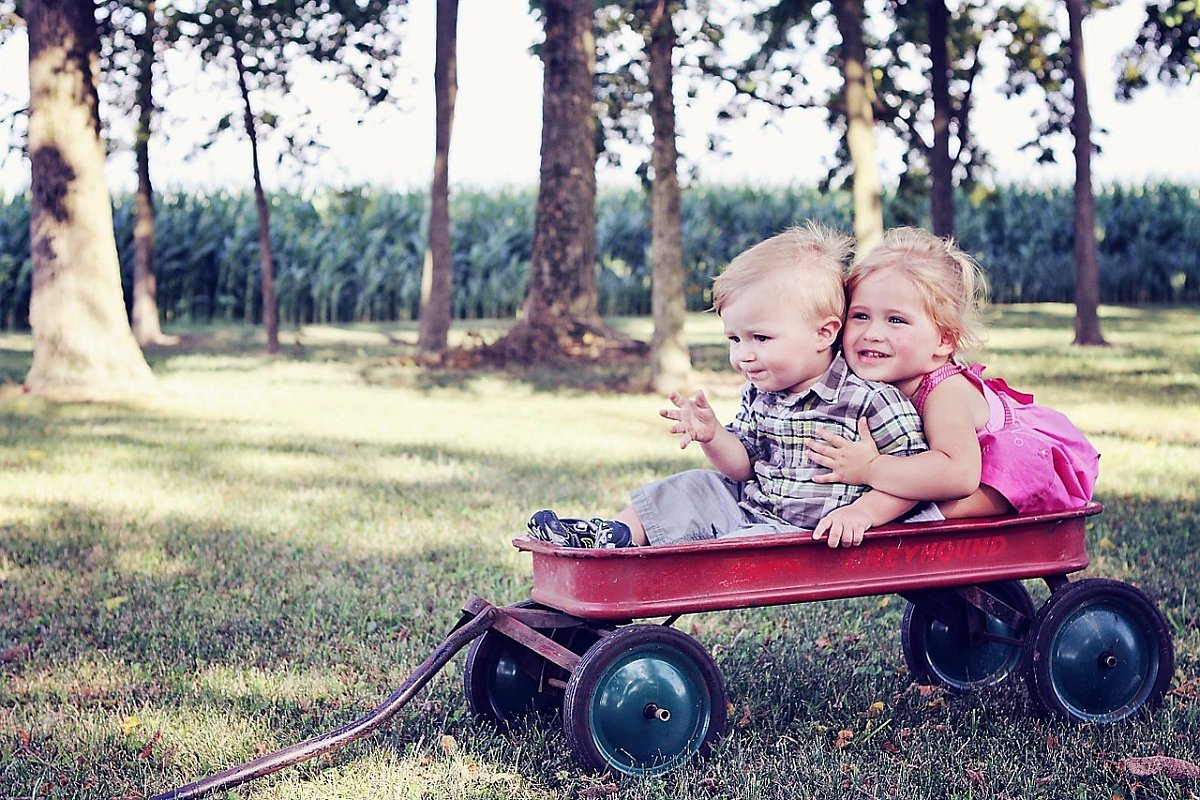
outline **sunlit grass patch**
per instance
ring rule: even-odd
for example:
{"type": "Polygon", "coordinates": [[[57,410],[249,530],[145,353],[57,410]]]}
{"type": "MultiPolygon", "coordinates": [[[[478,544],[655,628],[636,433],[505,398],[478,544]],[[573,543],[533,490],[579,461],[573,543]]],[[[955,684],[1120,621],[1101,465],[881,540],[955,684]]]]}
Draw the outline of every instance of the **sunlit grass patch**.
{"type": "MultiPolygon", "coordinates": [[[[425,371],[389,363],[416,340],[411,325],[306,327],[277,360],[262,356],[259,331],[218,327],[189,330],[186,344],[150,353],[164,397],[134,405],[53,404],[19,394],[0,400],[0,784],[14,796],[143,797],[347,723],[385,698],[450,630],[471,593],[502,605],[529,597],[530,559],[510,546],[533,510],[548,506],[572,515],[608,515],[625,505],[629,488],[705,462],[695,448],[680,451],[658,415],[662,397],[604,391],[595,371],[425,371]]],[[[996,308],[988,370],[1070,415],[1103,451],[1098,497],[1107,509],[1088,523],[1089,574],[1134,582],[1160,603],[1178,648],[1175,689],[1150,719],[1115,728],[1071,727],[1037,717],[1020,681],[962,699],[914,688],[900,652],[901,597],[878,597],[684,616],[675,624],[708,647],[723,674],[732,706],[729,733],[712,760],[666,777],[612,782],[574,768],[557,718],[501,733],[469,717],[464,708],[461,654],[380,733],[337,753],[252,784],[253,797],[687,798],[872,797],[1187,797],[1188,787],[1158,776],[1136,783],[1118,767],[1121,757],[1162,753],[1200,763],[1200,623],[1194,577],[1200,573],[1200,449],[1200,317],[1195,309],[1103,308],[1108,349],[1071,348],[1071,307],[1039,305],[996,308]]],[[[735,410],[740,387],[729,369],[718,317],[689,316],[688,329],[704,385],[723,420],[735,410]]],[[[0,338],[0,363],[27,366],[27,338],[0,338]]],[[[642,336],[647,320],[613,321],[642,336]]],[[[1038,603],[1048,590],[1028,582],[1038,603]]]]}

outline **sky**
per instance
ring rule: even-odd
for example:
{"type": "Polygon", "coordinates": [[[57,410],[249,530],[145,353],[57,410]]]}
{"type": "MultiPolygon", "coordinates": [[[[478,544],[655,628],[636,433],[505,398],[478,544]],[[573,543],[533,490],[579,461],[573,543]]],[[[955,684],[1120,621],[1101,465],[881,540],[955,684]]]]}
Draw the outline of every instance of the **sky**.
{"type": "MultiPolygon", "coordinates": [[[[458,91],[450,159],[450,178],[453,186],[477,188],[536,185],[540,144],[541,64],[528,50],[541,37],[540,26],[528,15],[528,0],[461,0],[458,35],[458,91]]],[[[402,49],[401,108],[376,110],[360,124],[349,93],[309,76],[298,82],[296,98],[317,110],[327,150],[316,166],[298,177],[294,169],[277,170],[268,142],[263,174],[267,187],[372,185],[403,189],[426,189],[432,175],[434,118],[433,78],[435,3],[431,0],[411,0],[402,49]]],[[[1118,7],[1092,15],[1084,25],[1093,125],[1109,132],[1097,138],[1103,151],[1093,159],[1096,184],[1150,182],[1166,179],[1200,182],[1200,85],[1172,88],[1153,86],[1128,104],[1114,100],[1115,55],[1132,39],[1142,12],[1137,0],[1123,0],[1118,7]]],[[[709,91],[690,101],[676,88],[680,152],[697,166],[702,182],[812,185],[824,175],[837,143],[822,111],[795,109],[777,117],[764,111],[718,127],[716,114],[721,98],[709,91]],[[728,137],[730,154],[722,158],[706,152],[705,139],[717,128],[728,137]]],[[[234,139],[197,153],[196,143],[208,128],[202,113],[236,102],[228,87],[221,88],[188,57],[173,53],[166,65],[171,88],[165,95],[161,134],[152,143],[152,175],[159,190],[246,187],[248,145],[234,139]]],[[[995,164],[994,182],[1070,185],[1073,167],[1068,141],[1062,141],[1058,165],[1042,166],[1018,147],[1033,136],[1038,97],[1006,99],[997,90],[1003,59],[994,49],[983,54],[984,71],[977,85],[973,128],[995,164]]],[[[22,35],[0,46],[0,91],[0,115],[27,101],[27,49],[22,35]]],[[[28,165],[12,155],[0,167],[0,191],[14,192],[28,182],[28,165]]],[[[133,183],[132,157],[122,152],[110,159],[108,177],[114,191],[129,190],[133,183]]],[[[898,145],[881,138],[880,157],[884,179],[896,179],[901,161],[898,145]]],[[[600,185],[634,183],[632,162],[621,168],[601,167],[600,185]]]]}

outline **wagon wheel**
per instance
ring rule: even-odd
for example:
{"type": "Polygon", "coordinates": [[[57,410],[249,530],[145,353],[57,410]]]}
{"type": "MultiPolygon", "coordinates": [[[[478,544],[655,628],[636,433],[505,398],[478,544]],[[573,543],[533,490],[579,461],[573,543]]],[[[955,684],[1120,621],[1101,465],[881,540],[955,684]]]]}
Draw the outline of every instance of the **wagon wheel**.
{"type": "MultiPolygon", "coordinates": [[[[970,693],[1002,682],[1014,672],[1022,661],[1022,644],[1018,641],[1002,641],[994,639],[973,642],[962,624],[948,625],[910,602],[907,606],[902,620],[901,637],[903,654],[911,675],[918,683],[944,686],[953,693],[970,693]]],[[[1020,581],[1003,581],[979,587],[1018,611],[1030,620],[1034,615],[1034,607],[1028,592],[1020,581]]],[[[1019,639],[1019,633],[1000,619],[984,614],[984,634],[1011,640],[1019,639]]]]}
{"type": "Polygon", "coordinates": [[[1025,646],[1025,675],[1033,700],[1045,710],[1073,722],[1115,722],[1158,707],[1171,681],[1174,667],[1173,643],[1166,619],[1142,591],[1122,582],[1103,579],[1087,579],[1069,585],[1052,594],[1037,614],[1025,646]]]}
{"type": "MultiPolygon", "coordinates": [[[[560,709],[562,701],[562,687],[568,676],[566,671],[495,630],[488,630],[472,642],[466,658],[464,680],[464,692],[469,711],[475,716],[501,726],[508,726],[529,715],[551,716],[560,709]],[[559,684],[555,687],[549,680],[554,680],[559,684]]],[[[598,637],[585,628],[534,629],[581,655],[598,637]]],[[[526,599],[513,605],[517,608],[545,609],[546,607],[526,599]]]]}
{"type": "Polygon", "coordinates": [[[577,762],[587,770],[599,772],[610,770],[627,775],[658,775],[674,769],[696,756],[705,757],[726,728],[727,698],[721,674],[705,649],[691,637],[667,626],[642,624],[622,628],[600,640],[585,653],[568,681],[563,706],[564,732],[577,762]]]}

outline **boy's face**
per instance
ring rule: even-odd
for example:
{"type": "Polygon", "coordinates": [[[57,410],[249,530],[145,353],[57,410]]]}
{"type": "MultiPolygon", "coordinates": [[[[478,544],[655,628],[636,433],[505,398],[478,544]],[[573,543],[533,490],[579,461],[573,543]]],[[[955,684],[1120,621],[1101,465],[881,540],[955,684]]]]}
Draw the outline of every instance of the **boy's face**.
{"type": "Polygon", "coordinates": [[[730,364],[760,391],[798,394],[810,388],[829,366],[840,325],[839,318],[814,319],[794,299],[794,290],[779,286],[775,281],[765,280],[751,284],[725,302],[721,315],[730,348],[730,364]]]}

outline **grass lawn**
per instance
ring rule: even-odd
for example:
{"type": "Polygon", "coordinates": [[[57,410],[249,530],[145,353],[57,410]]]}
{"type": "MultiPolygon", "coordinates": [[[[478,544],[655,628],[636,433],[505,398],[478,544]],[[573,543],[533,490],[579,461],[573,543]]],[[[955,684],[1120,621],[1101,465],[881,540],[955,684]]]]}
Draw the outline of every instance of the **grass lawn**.
{"type": "MultiPolygon", "coordinates": [[[[255,330],[221,328],[185,330],[186,344],[148,354],[164,390],[162,399],[134,405],[51,404],[14,391],[30,360],[28,336],[0,336],[0,798],[147,796],[343,725],[383,700],[444,636],[472,592],[503,606],[529,596],[531,565],[510,543],[531,511],[546,506],[577,515],[615,512],[633,486],[704,462],[699,452],[679,451],[657,414],[660,397],[609,391],[629,378],[616,369],[450,373],[418,370],[393,358],[416,339],[412,326],[288,330],[282,358],[263,357],[255,330]]],[[[1071,415],[1104,453],[1098,496],[1107,511],[1089,522],[1090,575],[1125,580],[1143,588],[1164,610],[1175,635],[1178,672],[1162,709],[1147,720],[1109,727],[1071,726],[1035,716],[1021,680],[962,699],[920,689],[909,679],[900,650],[901,599],[880,597],[688,616],[677,623],[715,654],[733,705],[728,733],[711,760],[661,778],[609,782],[579,773],[554,722],[499,733],[466,714],[459,656],[384,730],[343,750],[238,789],[253,798],[1028,798],[1197,797],[1198,782],[1129,772],[1123,759],[1160,754],[1200,764],[1200,628],[1195,587],[1200,563],[1200,309],[1106,307],[1101,314],[1110,349],[1071,349],[1071,307],[1039,304],[996,310],[987,363],[995,373],[1071,415]]],[[[702,380],[726,420],[738,397],[716,318],[698,314],[688,321],[702,380]]],[[[646,320],[616,320],[634,334],[649,335],[646,320]]],[[[1029,582],[1039,602],[1047,590],[1029,582]]]]}

